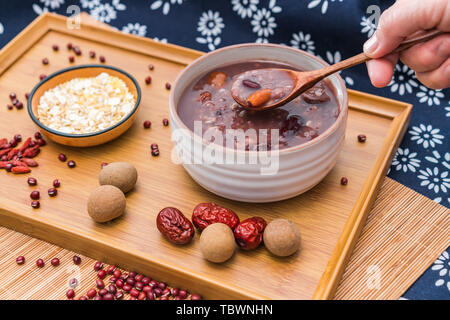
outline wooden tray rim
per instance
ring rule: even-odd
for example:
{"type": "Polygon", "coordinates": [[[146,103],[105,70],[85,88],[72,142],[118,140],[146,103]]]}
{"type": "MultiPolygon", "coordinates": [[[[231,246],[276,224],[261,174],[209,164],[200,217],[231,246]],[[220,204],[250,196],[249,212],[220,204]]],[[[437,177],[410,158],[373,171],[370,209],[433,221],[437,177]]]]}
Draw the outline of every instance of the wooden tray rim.
{"type": "MultiPolygon", "coordinates": [[[[348,89],[350,98],[349,108],[387,118],[392,120],[382,147],[363,185],[357,200],[345,224],[312,298],[317,299],[332,299],[334,293],[372,205],[395,152],[406,130],[412,108],[410,104],[373,95],[348,89]],[[379,108],[378,103],[389,105],[389,108],[379,108]]],[[[51,13],[44,13],[35,20],[23,30],[0,51],[0,76],[40,39],[50,31],[56,31],[76,37],[98,42],[185,65],[191,62],[203,54],[203,52],[171,44],[163,44],[154,40],[124,33],[88,22],[81,22],[82,30],[87,32],[80,34],[78,30],[68,29],[66,25],[67,17],[51,13]],[[89,31],[100,32],[104,35],[113,34],[116,40],[112,41],[106,37],[99,38],[90,35],[89,31]],[[126,39],[127,46],[124,45],[126,39]]],[[[225,295],[236,296],[253,299],[270,299],[248,290],[209,278],[193,271],[187,271],[164,259],[152,257],[148,254],[107,239],[99,240],[80,230],[75,229],[43,217],[34,217],[16,212],[5,204],[1,204],[0,210],[1,214],[0,219],[9,226],[17,226],[11,221],[16,220],[21,221],[21,232],[39,237],[39,233],[43,234],[59,232],[62,236],[68,229],[71,236],[78,241],[87,245],[93,242],[97,243],[113,256],[118,252],[126,253],[134,261],[145,259],[152,269],[160,270],[164,268],[169,273],[175,273],[179,276],[193,278],[203,285],[211,285],[219,287],[223,290],[225,295]]],[[[52,236],[56,243],[70,249],[80,251],[80,247],[57,243],[56,237],[52,236]]],[[[46,235],[42,240],[50,241],[46,235]]]]}

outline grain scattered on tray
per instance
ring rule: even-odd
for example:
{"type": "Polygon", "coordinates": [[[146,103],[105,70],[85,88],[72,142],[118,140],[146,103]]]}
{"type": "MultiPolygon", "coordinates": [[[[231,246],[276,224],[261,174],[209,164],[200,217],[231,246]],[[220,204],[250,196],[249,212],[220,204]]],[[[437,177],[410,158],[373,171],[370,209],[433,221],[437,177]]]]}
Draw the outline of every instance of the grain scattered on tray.
{"type": "Polygon", "coordinates": [[[95,77],[87,78],[76,78],[61,84],[47,91],[41,96],[37,112],[39,121],[49,128],[63,133],[76,134],[81,134],[97,132],[113,126],[126,117],[133,109],[136,101],[134,95],[129,90],[125,83],[120,79],[104,72],[95,77]]]}

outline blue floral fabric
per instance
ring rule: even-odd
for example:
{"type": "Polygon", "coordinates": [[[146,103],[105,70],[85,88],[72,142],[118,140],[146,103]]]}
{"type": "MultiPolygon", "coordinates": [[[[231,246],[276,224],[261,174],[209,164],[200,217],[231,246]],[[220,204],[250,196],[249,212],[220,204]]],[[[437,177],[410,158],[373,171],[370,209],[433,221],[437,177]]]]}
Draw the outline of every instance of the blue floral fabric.
{"type": "MultiPolygon", "coordinates": [[[[66,10],[74,4],[97,19],[127,33],[131,33],[205,51],[237,43],[250,42],[267,42],[283,44],[301,49],[319,56],[331,64],[361,52],[363,43],[374,33],[376,26],[370,8],[387,9],[394,1],[361,0],[357,1],[341,0],[146,0],[30,0],[12,1],[0,0],[0,48],[7,43],[39,14],[49,11],[69,15],[74,12],[66,10]]],[[[396,67],[392,81],[386,88],[378,89],[371,86],[364,64],[341,72],[348,87],[354,89],[412,103],[414,107],[410,125],[389,171],[390,177],[445,206],[450,208],[450,150],[449,146],[450,90],[434,90],[426,88],[416,78],[413,71],[400,63],[396,67]]],[[[449,247],[403,296],[408,299],[450,299],[450,268],[449,247]]]]}

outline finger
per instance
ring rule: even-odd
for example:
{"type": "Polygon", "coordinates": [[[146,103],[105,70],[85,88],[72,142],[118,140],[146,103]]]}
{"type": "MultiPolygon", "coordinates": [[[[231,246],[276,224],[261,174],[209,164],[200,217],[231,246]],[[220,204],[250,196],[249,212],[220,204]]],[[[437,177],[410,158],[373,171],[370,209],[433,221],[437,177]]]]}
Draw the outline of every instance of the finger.
{"type": "Polygon", "coordinates": [[[450,31],[450,6],[447,1],[437,0],[405,0],[401,1],[397,1],[381,15],[376,33],[364,44],[364,52],[369,56],[375,58],[381,57],[393,51],[404,39],[418,31],[436,28],[443,31],[450,31]]]}
{"type": "Polygon", "coordinates": [[[390,83],[392,79],[395,66],[398,60],[398,53],[392,54],[386,56],[382,58],[370,60],[367,63],[368,73],[372,83],[376,87],[382,87],[386,86],[390,83]]]}
{"type": "Polygon", "coordinates": [[[450,34],[445,34],[435,38],[425,43],[418,44],[407,50],[403,51],[400,55],[400,60],[411,68],[417,72],[428,72],[439,68],[450,56],[450,34]]]}
{"type": "Polygon", "coordinates": [[[416,72],[416,76],[419,80],[422,83],[426,86],[433,89],[441,89],[450,87],[450,57],[438,68],[432,71],[426,72],[416,72]]]}

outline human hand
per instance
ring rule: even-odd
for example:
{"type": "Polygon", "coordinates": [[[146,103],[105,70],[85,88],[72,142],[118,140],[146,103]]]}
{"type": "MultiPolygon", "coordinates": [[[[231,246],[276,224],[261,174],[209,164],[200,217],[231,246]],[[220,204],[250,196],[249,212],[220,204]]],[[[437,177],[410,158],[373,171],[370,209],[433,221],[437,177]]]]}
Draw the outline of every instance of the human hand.
{"type": "Polygon", "coordinates": [[[389,54],[404,40],[426,30],[433,29],[450,32],[450,0],[397,0],[395,4],[389,8],[381,15],[376,33],[364,44],[364,51],[366,55],[375,59],[367,61],[367,68],[372,84],[377,87],[384,87],[390,83],[398,59],[415,71],[418,80],[429,88],[437,89],[450,87],[450,34],[445,34],[423,43],[418,44],[400,53],[389,54]]]}

